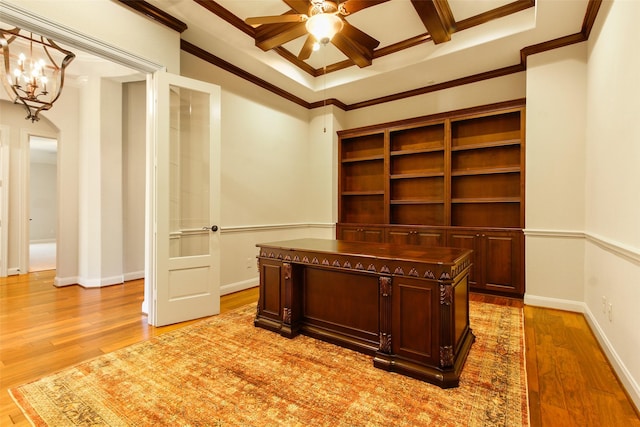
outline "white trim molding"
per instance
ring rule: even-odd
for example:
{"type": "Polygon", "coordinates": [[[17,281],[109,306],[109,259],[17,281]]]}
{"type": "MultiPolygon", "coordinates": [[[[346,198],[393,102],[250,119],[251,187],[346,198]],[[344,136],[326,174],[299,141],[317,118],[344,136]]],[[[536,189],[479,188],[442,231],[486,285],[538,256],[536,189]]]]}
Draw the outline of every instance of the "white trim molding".
{"type": "Polygon", "coordinates": [[[573,230],[559,230],[537,229],[524,229],[523,232],[526,237],[537,237],[560,238],[576,238],[580,239],[585,238],[585,234],[583,231],[573,230]]]}
{"type": "Polygon", "coordinates": [[[549,308],[580,313],[584,313],[587,309],[586,303],[580,301],[552,298],[541,296],[525,294],[523,301],[525,305],[549,308]]]}
{"type": "Polygon", "coordinates": [[[259,286],[259,278],[253,278],[247,280],[228,284],[220,286],[220,295],[226,295],[259,286]]]}
{"type": "Polygon", "coordinates": [[[623,243],[612,240],[591,232],[571,230],[557,230],[535,229],[525,229],[524,233],[526,237],[547,238],[569,238],[584,239],[617,256],[623,258],[636,264],[640,265],[640,249],[632,247],[623,243]]]}
{"type": "Polygon", "coordinates": [[[224,234],[231,233],[238,233],[262,231],[284,230],[318,228],[335,229],[335,223],[292,223],[288,224],[276,224],[254,225],[250,225],[222,226],[219,231],[224,234]]]}
{"type": "Polygon", "coordinates": [[[629,246],[622,243],[611,240],[593,233],[587,232],[585,234],[586,240],[613,254],[639,265],[640,265],[640,249],[629,246]]]}

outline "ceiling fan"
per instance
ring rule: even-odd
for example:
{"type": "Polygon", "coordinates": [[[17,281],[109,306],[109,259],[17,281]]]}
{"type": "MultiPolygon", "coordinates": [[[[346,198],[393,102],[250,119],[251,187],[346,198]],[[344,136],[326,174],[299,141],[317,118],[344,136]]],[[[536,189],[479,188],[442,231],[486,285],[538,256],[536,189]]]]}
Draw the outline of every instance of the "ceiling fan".
{"type": "Polygon", "coordinates": [[[315,0],[283,0],[292,10],[282,15],[253,17],[248,18],[244,21],[250,25],[258,25],[255,34],[256,45],[265,51],[272,49],[307,34],[306,40],[298,55],[298,59],[305,60],[309,58],[313,50],[330,42],[360,67],[366,67],[372,63],[374,49],[379,45],[379,41],[360,30],[349,24],[344,18],[363,9],[388,1],[389,0],[345,0],[341,1],[315,0]]]}

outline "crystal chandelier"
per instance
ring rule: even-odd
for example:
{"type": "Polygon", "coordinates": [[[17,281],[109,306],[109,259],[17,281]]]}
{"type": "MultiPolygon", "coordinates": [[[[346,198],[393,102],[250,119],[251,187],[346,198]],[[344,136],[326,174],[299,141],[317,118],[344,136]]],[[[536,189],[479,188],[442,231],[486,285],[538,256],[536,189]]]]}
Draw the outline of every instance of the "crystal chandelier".
{"type": "Polygon", "coordinates": [[[3,84],[9,96],[15,104],[22,103],[28,113],[26,118],[34,122],[39,120],[38,116],[41,111],[49,110],[60,95],[64,84],[65,67],[75,58],[75,54],[60,47],[51,39],[29,33],[23,34],[21,29],[17,28],[8,30],[0,28],[0,45],[3,63],[0,71],[3,84]]]}

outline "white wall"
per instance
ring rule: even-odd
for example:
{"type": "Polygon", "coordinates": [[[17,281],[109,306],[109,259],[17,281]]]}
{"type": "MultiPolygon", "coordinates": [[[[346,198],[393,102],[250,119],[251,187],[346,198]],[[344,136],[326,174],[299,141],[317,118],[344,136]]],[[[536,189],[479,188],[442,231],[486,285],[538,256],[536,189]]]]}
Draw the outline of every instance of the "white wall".
{"type": "Polygon", "coordinates": [[[640,87],[637,82],[640,71],[640,56],[636,54],[640,40],[640,35],[637,30],[637,18],[640,14],[640,1],[617,0],[612,3],[604,3],[588,42],[587,103],[585,231],[586,235],[584,300],[587,307],[587,317],[636,406],[640,407],[640,334],[637,329],[640,319],[638,304],[640,300],[640,192],[637,187],[640,180],[640,123],[638,119],[640,108],[640,87]],[[606,298],[605,311],[601,309],[606,298]],[[609,316],[608,303],[612,309],[609,316]]]}
{"type": "Polygon", "coordinates": [[[527,57],[527,69],[526,166],[526,228],[526,288],[525,303],[538,304],[577,311],[581,311],[584,298],[584,257],[585,161],[586,65],[587,55],[586,42],[527,57]]]}

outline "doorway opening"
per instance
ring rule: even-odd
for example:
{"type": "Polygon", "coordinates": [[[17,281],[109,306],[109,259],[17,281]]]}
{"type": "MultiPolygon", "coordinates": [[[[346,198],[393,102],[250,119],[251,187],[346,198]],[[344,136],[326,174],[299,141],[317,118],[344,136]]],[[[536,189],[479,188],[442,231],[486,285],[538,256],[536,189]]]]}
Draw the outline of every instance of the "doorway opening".
{"type": "Polygon", "coordinates": [[[58,141],[53,138],[29,135],[29,248],[28,271],[33,272],[49,270],[54,270],[56,266],[58,198],[57,193],[57,151],[58,141]]]}

